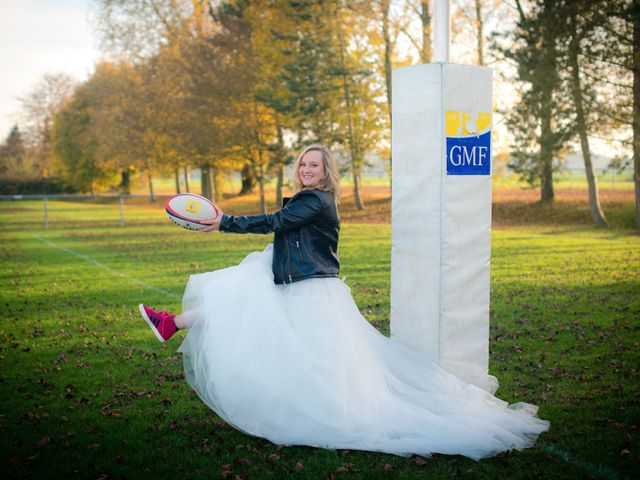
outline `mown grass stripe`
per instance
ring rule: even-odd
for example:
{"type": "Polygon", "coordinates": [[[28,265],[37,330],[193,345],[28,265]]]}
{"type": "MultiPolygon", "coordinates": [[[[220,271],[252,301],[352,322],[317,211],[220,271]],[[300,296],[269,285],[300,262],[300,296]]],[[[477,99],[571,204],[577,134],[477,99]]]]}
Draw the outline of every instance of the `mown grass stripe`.
{"type": "Polygon", "coordinates": [[[31,233],[31,235],[48,246],[76,257],[103,269],[116,276],[121,277],[138,284],[147,289],[152,290],[180,301],[181,297],[171,292],[148,284],[139,279],[116,270],[88,256],[58,245],[36,234],[31,233]]]}

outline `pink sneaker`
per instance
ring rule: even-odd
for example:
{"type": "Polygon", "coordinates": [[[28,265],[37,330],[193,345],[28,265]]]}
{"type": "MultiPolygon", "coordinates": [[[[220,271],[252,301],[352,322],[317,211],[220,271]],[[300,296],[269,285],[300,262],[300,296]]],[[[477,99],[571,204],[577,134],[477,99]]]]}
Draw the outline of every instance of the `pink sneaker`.
{"type": "Polygon", "coordinates": [[[174,321],[176,315],[171,315],[164,311],[155,311],[143,304],[139,304],[139,309],[142,316],[145,321],[159,340],[164,343],[173,336],[178,329],[174,321]]]}

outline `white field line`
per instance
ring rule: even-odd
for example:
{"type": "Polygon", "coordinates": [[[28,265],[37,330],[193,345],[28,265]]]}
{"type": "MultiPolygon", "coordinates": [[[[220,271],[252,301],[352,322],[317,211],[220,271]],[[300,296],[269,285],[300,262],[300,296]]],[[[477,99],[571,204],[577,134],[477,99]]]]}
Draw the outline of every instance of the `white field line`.
{"type": "Polygon", "coordinates": [[[619,480],[620,478],[619,474],[614,470],[608,467],[600,465],[595,465],[573,457],[570,453],[557,449],[556,447],[550,444],[543,444],[538,447],[544,452],[550,454],[560,459],[569,464],[587,471],[593,475],[611,480],[619,480]]]}
{"type": "Polygon", "coordinates": [[[139,279],[118,271],[90,257],[66,248],[59,246],[48,240],[36,234],[32,234],[32,236],[50,247],[61,251],[81,259],[105,270],[115,276],[124,278],[145,288],[162,294],[177,300],[181,301],[182,297],[163,289],[149,285],[139,279]]]}

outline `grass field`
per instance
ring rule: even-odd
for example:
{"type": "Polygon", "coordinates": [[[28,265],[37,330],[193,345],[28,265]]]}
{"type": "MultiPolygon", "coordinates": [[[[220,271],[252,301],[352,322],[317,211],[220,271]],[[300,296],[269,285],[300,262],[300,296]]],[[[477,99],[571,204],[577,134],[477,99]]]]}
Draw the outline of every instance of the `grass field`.
{"type": "MultiPolygon", "coordinates": [[[[177,311],[188,275],[231,265],[253,250],[265,247],[268,236],[202,235],[178,229],[167,221],[160,204],[127,204],[126,228],[118,227],[118,208],[111,204],[80,204],[50,201],[50,230],[42,230],[42,202],[0,202],[1,313],[0,338],[0,452],[4,478],[348,478],[611,478],[640,477],[638,442],[640,411],[640,239],[632,230],[632,206],[612,196],[608,205],[614,229],[594,230],[569,198],[550,208],[506,196],[493,209],[505,209],[492,237],[491,328],[491,371],[502,383],[496,395],[510,402],[525,401],[540,405],[540,416],[551,421],[551,430],[541,436],[535,448],[477,462],[462,457],[438,455],[426,460],[366,452],[321,450],[307,447],[283,447],[237,432],[209,411],[184,381],[177,341],[161,346],[138,317],[137,304],[142,301],[177,311]],[[521,222],[521,208],[529,212],[528,225],[521,222]]],[[[388,335],[390,236],[386,195],[373,189],[367,199],[369,214],[355,212],[346,198],[340,248],[342,270],[363,314],[381,331],[388,335]]],[[[233,213],[255,209],[255,198],[227,200],[222,207],[233,213]]]]}

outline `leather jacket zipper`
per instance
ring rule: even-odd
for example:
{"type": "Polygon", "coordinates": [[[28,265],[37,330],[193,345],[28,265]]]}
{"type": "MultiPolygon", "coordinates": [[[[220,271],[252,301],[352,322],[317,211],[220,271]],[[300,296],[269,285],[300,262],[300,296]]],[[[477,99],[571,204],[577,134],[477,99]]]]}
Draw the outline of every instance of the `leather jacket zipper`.
{"type": "MultiPolygon", "coordinates": [[[[287,254],[288,266],[289,273],[288,277],[289,279],[289,283],[294,283],[292,282],[291,267],[291,263],[290,254],[287,236],[285,233],[283,236],[284,243],[287,254]]],[[[285,278],[285,282],[286,284],[286,280],[285,278]]]]}
{"type": "Polygon", "coordinates": [[[300,261],[303,262],[305,262],[304,261],[301,250],[299,241],[297,240],[296,239],[296,244],[300,258],[300,261]]]}

